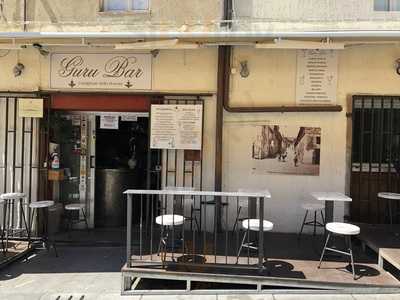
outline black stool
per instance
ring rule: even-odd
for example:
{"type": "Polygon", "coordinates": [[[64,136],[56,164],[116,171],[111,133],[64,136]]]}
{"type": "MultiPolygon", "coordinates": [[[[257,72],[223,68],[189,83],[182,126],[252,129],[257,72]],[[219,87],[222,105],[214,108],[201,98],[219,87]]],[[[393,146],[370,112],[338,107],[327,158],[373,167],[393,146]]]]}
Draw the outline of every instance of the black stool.
{"type": "MultiPolygon", "coordinates": [[[[38,202],[33,202],[28,206],[32,209],[31,216],[31,223],[29,227],[30,229],[31,230],[35,212],[39,220],[40,216],[39,211],[42,210],[42,216],[43,234],[41,238],[43,243],[44,243],[46,249],[49,251],[50,247],[50,244],[53,245],[56,257],[58,257],[57,248],[56,250],[55,242],[50,242],[49,240],[48,227],[48,208],[54,205],[54,201],[36,201],[38,202]]],[[[29,240],[29,246],[30,244],[30,238],[29,240]]],[[[30,237],[30,232],[29,235],[30,237]]]]}

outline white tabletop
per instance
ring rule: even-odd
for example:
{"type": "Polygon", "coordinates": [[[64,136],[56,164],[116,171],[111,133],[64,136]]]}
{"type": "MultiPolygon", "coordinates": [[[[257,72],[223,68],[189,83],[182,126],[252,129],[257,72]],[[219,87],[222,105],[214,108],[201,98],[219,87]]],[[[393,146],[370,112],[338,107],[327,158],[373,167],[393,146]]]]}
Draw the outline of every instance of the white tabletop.
{"type": "Polygon", "coordinates": [[[336,201],[347,202],[351,202],[352,200],[351,198],[341,193],[337,192],[313,192],[312,191],[311,196],[317,200],[322,201],[336,201]]]}
{"type": "Polygon", "coordinates": [[[400,194],[396,193],[386,192],[379,192],[378,195],[379,199],[380,198],[395,200],[400,200],[400,194]]]}
{"type": "Polygon", "coordinates": [[[244,197],[267,198],[271,198],[271,193],[267,190],[260,191],[254,192],[227,192],[205,191],[198,191],[180,190],[182,189],[174,190],[170,189],[166,190],[143,190],[129,189],[124,192],[124,194],[129,194],[160,195],[179,195],[202,196],[210,196],[233,197],[244,197]]]}

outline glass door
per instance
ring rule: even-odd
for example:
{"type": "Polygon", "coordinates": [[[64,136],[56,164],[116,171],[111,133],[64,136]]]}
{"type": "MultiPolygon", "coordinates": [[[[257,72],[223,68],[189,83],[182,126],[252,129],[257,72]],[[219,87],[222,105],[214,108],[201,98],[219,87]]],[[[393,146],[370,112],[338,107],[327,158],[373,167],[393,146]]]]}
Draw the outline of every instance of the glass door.
{"type": "MultiPolygon", "coordinates": [[[[60,156],[61,166],[64,170],[65,177],[60,186],[60,198],[64,205],[71,203],[81,203],[85,205],[85,209],[89,225],[92,228],[94,224],[93,220],[94,202],[94,151],[93,142],[95,138],[95,127],[93,127],[93,122],[94,116],[82,114],[57,114],[56,119],[61,125],[57,134],[60,148],[60,156]]],[[[76,223],[77,228],[85,227],[85,223],[76,223]]],[[[80,215],[81,220],[84,215],[80,215]]]]}

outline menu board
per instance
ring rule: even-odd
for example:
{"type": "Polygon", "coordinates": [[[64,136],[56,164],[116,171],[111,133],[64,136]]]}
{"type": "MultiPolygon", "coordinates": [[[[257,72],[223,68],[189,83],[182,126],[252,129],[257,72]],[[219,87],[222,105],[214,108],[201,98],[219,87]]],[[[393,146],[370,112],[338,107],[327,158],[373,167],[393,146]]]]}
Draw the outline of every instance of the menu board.
{"type": "Polygon", "coordinates": [[[201,150],[202,142],[202,133],[203,105],[171,105],[151,105],[151,141],[150,145],[152,149],[174,149],[197,150],[201,150]]]}
{"type": "Polygon", "coordinates": [[[299,50],[297,53],[297,65],[296,88],[296,104],[301,105],[326,104],[336,104],[337,84],[338,54],[336,50],[299,50]]]}

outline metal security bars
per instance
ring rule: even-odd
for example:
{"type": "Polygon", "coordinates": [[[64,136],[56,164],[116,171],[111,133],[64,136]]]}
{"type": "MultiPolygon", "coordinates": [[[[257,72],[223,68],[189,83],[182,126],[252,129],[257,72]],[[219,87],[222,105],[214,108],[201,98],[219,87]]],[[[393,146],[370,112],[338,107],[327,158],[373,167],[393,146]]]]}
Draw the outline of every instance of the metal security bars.
{"type": "MultiPolygon", "coordinates": [[[[29,118],[22,118],[18,116],[18,99],[27,97],[32,98],[36,95],[28,95],[0,94],[0,194],[11,192],[22,192],[26,194],[28,203],[37,200],[37,188],[39,184],[39,119],[29,118]]],[[[23,226],[20,207],[13,206],[11,212],[11,216],[9,220],[10,236],[21,235],[23,226]]],[[[3,224],[4,212],[4,207],[0,205],[0,224],[3,224]]],[[[28,209],[27,205],[25,214],[30,222],[28,209]]]]}
{"type": "Polygon", "coordinates": [[[382,223],[387,222],[386,215],[386,203],[376,197],[378,192],[399,192],[400,186],[400,97],[396,96],[380,96],[360,95],[353,97],[352,106],[352,145],[351,196],[353,200],[351,206],[351,217],[353,221],[369,223],[382,223]]]}
{"type": "MultiPolygon", "coordinates": [[[[203,150],[196,151],[186,150],[170,150],[164,149],[162,155],[162,162],[164,167],[162,175],[163,180],[162,185],[165,186],[173,186],[192,187],[199,190],[202,190],[202,170],[203,150]]],[[[190,98],[186,97],[165,97],[162,101],[163,104],[176,104],[180,105],[199,104],[203,105],[203,135],[204,133],[204,101],[199,97],[194,97],[190,98]]]]}

